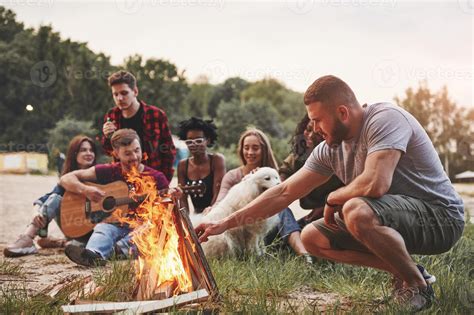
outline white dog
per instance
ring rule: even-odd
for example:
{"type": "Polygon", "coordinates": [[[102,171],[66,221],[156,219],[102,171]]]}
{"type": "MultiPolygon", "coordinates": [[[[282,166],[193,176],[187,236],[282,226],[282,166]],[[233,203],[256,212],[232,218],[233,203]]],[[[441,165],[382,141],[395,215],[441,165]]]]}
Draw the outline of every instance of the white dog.
{"type": "MultiPolygon", "coordinates": [[[[201,214],[192,216],[191,220],[195,227],[201,223],[215,222],[226,217],[240,209],[252,201],[265,190],[279,184],[281,181],[278,173],[275,169],[268,167],[263,167],[254,172],[244,177],[240,183],[232,187],[226,196],[218,204],[213,206],[211,211],[206,215],[201,214]]],[[[256,253],[259,255],[263,254],[262,242],[265,235],[279,223],[278,214],[269,218],[255,222],[250,222],[242,226],[227,231],[220,235],[210,237],[208,241],[202,244],[203,250],[207,257],[221,257],[225,255],[236,256],[245,253],[256,253]]]]}

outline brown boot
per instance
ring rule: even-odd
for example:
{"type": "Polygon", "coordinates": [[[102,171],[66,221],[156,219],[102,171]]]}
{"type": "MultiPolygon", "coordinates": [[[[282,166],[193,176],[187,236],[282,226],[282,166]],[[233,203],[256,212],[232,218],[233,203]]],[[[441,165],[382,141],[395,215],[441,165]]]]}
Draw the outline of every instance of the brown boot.
{"type": "Polygon", "coordinates": [[[38,238],[36,242],[41,248],[64,248],[66,245],[67,240],[65,239],[59,239],[51,237],[48,237],[44,238],[38,238]]]}

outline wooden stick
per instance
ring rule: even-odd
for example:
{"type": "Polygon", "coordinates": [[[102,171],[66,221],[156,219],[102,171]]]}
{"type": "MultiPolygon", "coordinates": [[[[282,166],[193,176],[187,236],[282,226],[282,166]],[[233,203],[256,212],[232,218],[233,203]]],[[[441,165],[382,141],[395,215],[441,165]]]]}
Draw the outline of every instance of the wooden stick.
{"type": "Polygon", "coordinates": [[[203,268],[210,283],[211,287],[211,292],[217,294],[218,294],[218,288],[206,258],[193,227],[189,217],[186,211],[186,208],[182,207],[179,211],[180,214],[186,229],[191,237],[197,251],[197,255],[203,268]]]}
{"type": "Polygon", "coordinates": [[[187,304],[192,303],[198,303],[207,300],[210,294],[204,289],[200,290],[180,295],[164,300],[152,301],[152,303],[135,307],[130,308],[124,311],[116,314],[124,314],[128,315],[142,313],[152,312],[166,309],[172,307],[176,307],[187,304]]]}
{"type": "Polygon", "coordinates": [[[209,298],[209,293],[203,289],[201,290],[184,294],[163,300],[129,302],[107,303],[98,303],[78,305],[68,305],[62,306],[63,312],[74,313],[94,312],[117,311],[125,310],[125,312],[121,312],[118,314],[132,314],[143,313],[160,310],[193,302],[199,302],[209,298]]]}
{"type": "Polygon", "coordinates": [[[174,291],[177,286],[177,285],[176,281],[166,281],[159,286],[160,287],[155,288],[153,296],[153,299],[158,300],[160,300],[168,298],[172,296],[174,291]]]}

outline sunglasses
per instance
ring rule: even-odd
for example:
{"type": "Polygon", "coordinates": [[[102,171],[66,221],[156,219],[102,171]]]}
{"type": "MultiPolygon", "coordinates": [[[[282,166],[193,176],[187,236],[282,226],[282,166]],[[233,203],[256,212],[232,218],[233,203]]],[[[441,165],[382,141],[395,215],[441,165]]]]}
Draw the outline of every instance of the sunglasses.
{"type": "Polygon", "coordinates": [[[200,145],[204,143],[206,139],[202,137],[201,138],[191,139],[186,140],[184,141],[187,146],[194,145],[200,145]]]}

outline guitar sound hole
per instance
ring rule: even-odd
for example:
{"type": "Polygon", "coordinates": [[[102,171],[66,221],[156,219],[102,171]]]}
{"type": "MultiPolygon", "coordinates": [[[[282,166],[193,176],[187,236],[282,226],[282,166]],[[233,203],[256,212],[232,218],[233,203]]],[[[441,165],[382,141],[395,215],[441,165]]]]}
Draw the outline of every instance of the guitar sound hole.
{"type": "Polygon", "coordinates": [[[106,197],[103,201],[103,209],[104,211],[108,211],[113,210],[116,204],[115,199],[114,197],[108,196],[110,197],[106,197]]]}

